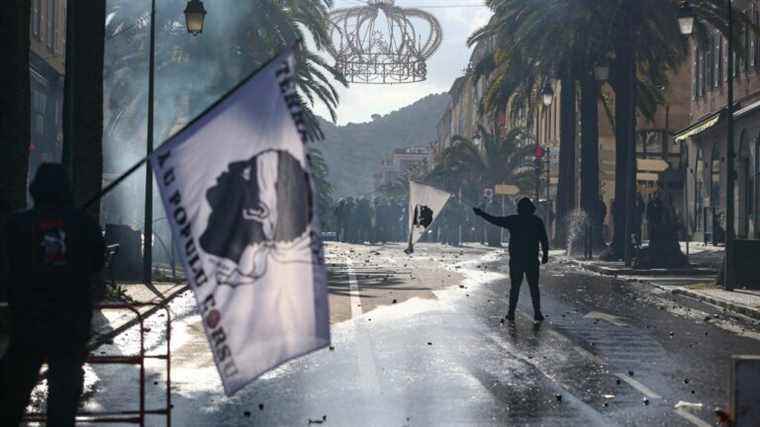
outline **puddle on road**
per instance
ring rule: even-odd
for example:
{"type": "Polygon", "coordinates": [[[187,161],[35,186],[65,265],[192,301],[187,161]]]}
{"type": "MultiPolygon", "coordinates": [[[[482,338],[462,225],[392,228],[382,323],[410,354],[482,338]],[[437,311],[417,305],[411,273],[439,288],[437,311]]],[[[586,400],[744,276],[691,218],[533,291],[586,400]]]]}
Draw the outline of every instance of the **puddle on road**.
{"type": "MultiPolygon", "coordinates": [[[[199,317],[195,312],[194,299],[191,291],[174,299],[170,305],[173,319],[172,326],[172,378],[173,400],[194,400],[193,411],[210,412],[229,401],[223,394],[220,380],[212,359],[199,317]],[[197,396],[207,396],[201,400],[197,396]]],[[[362,315],[360,319],[371,318],[373,322],[390,322],[412,317],[430,311],[453,311],[455,304],[467,298],[467,293],[475,291],[486,284],[507,277],[502,273],[481,270],[480,266],[496,260],[503,255],[499,250],[471,260],[444,265],[448,271],[464,274],[463,289],[458,285],[434,291],[436,299],[425,299],[417,297],[395,304],[382,306],[362,315]]],[[[110,368],[99,366],[87,367],[85,394],[90,396],[85,405],[87,410],[113,410],[115,406],[122,408],[124,402],[137,403],[136,375],[137,367],[110,368]],[[136,387],[128,387],[133,382],[136,387]]],[[[112,344],[102,346],[95,353],[120,354],[132,354],[139,350],[139,336],[136,326],[116,338],[112,344]]],[[[151,364],[147,370],[146,392],[148,402],[164,402],[165,371],[161,365],[151,364]]],[[[154,315],[145,323],[150,330],[146,335],[146,347],[155,353],[165,350],[164,318],[154,315]]],[[[353,338],[354,321],[350,320],[331,325],[333,344],[337,349],[353,338]]],[[[303,369],[303,358],[299,364],[287,363],[263,375],[258,381],[269,381],[288,374],[295,368],[303,369]]],[[[172,419],[176,425],[189,425],[193,423],[193,414],[175,409],[172,419]]],[[[106,317],[113,322],[124,322],[123,316],[110,314],[106,317]]],[[[46,390],[41,388],[37,392],[41,397],[46,390]]]]}

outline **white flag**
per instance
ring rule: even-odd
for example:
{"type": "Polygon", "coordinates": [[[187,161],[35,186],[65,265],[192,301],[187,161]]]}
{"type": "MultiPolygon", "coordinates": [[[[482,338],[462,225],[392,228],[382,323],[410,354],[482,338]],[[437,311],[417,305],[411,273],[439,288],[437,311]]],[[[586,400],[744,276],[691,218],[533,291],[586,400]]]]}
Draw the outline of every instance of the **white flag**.
{"type": "Polygon", "coordinates": [[[288,51],[240,85],[157,150],[150,158],[176,244],[182,259],[226,394],[231,395],[265,372],[289,360],[329,345],[330,339],[326,273],[311,182],[304,144],[301,105],[293,82],[294,60],[288,51]]]}
{"type": "Polygon", "coordinates": [[[409,251],[429,228],[443,209],[449,199],[452,195],[449,193],[430,186],[410,181],[408,216],[408,221],[410,233],[409,240],[409,251]]]}

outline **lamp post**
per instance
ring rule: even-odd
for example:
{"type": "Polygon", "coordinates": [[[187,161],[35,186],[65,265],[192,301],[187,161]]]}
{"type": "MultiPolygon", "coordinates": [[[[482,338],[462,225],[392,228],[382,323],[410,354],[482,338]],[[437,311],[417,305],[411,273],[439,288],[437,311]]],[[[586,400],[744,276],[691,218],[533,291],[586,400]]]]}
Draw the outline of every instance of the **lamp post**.
{"type": "Polygon", "coordinates": [[[184,13],[186,20],[186,27],[188,32],[194,36],[202,33],[203,29],[205,16],[207,12],[204,7],[202,1],[198,0],[190,0],[187,4],[184,13]]]}
{"type": "MultiPolygon", "coordinates": [[[[542,147],[540,143],[539,133],[541,125],[539,121],[537,125],[537,133],[535,153],[536,190],[535,195],[537,206],[540,206],[540,191],[542,158],[547,155],[547,181],[546,185],[547,201],[548,203],[549,195],[549,169],[548,156],[549,150],[542,147]]],[[[547,81],[540,92],[540,96],[544,107],[549,108],[552,104],[555,95],[553,90],[551,84],[547,81]]],[[[542,109],[542,115],[545,122],[546,118],[546,111],[542,109]]],[[[548,147],[548,139],[546,135],[544,135],[545,143],[548,147]]],[[[545,209],[541,210],[546,214],[545,209]]]]}
{"type": "MultiPolygon", "coordinates": [[[[726,151],[727,149],[726,162],[727,174],[725,199],[726,207],[726,252],[724,264],[723,286],[727,289],[734,289],[736,280],[734,265],[735,254],[734,249],[735,232],[734,217],[735,210],[734,201],[734,189],[736,176],[735,163],[734,134],[735,136],[734,121],[734,70],[733,13],[732,0],[727,0],[727,22],[728,26],[727,47],[728,64],[727,69],[727,104],[725,108],[726,112],[727,140],[726,151]]],[[[694,12],[688,1],[683,1],[679,9],[678,20],[682,34],[687,35],[692,34],[694,25],[694,12]]]]}
{"type": "Polygon", "coordinates": [[[552,104],[554,96],[554,92],[549,82],[546,82],[546,83],[542,89],[540,94],[544,106],[548,107],[552,104]]]}
{"type": "MultiPolygon", "coordinates": [[[[153,232],[153,176],[150,163],[146,161],[145,196],[145,202],[143,238],[143,271],[145,284],[152,288],[152,254],[153,232]]],[[[155,83],[155,30],[156,0],[151,0],[151,17],[149,43],[150,44],[149,61],[148,91],[147,132],[146,149],[147,155],[153,154],[154,146],[154,105],[155,83]]],[[[186,24],[189,33],[196,35],[202,32],[206,12],[201,1],[197,0],[190,0],[185,10],[186,24]]]]}

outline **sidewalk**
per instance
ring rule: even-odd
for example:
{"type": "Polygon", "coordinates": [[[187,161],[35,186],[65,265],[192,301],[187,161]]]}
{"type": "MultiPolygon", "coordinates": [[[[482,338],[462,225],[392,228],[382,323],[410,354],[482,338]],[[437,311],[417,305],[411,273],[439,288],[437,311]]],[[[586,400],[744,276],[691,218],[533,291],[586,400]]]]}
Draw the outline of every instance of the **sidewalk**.
{"type": "MultiPolygon", "coordinates": [[[[93,349],[110,341],[123,332],[137,324],[139,320],[133,312],[125,310],[97,310],[93,318],[93,334],[88,348],[93,349]]],[[[162,300],[144,285],[139,284],[122,284],[126,295],[132,302],[140,304],[158,304],[137,307],[137,310],[144,320],[162,308],[162,300]]],[[[163,302],[166,304],[189,289],[186,283],[159,282],[152,283],[164,297],[163,302]]]]}
{"type": "MultiPolygon", "coordinates": [[[[622,280],[643,282],[677,295],[684,295],[707,303],[713,304],[756,320],[760,320],[760,290],[737,289],[730,291],[724,289],[716,284],[716,279],[719,273],[723,258],[725,248],[708,245],[698,242],[690,242],[689,247],[689,260],[692,267],[683,269],[638,269],[626,267],[623,262],[611,262],[596,260],[585,260],[564,256],[560,259],[589,271],[618,278],[622,280]]],[[[686,254],[686,244],[681,242],[682,251],[686,254]]]]}
{"type": "MultiPolygon", "coordinates": [[[[139,322],[134,313],[124,310],[115,311],[111,310],[105,311],[97,310],[93,315],[93,334],[88,349],[92,350],[109,341],[139,322]]],[[[134,303],[160,303],[160,298],[142,284],[121,284],[125,289],[125,293],[134,303]]],[[[164,295],[164,299],[167,303],[189,289],[186,283],[154,282],[155,287],[164,295]]],[[[160,305],[154,306],[142,306],[137,309],[143,318],[147,318],[160,309],[160,305]]],[[[0,330],[0,356],[4,355],[7,345],[7,331],[0,330]]],[[[103,303],[119,303],[117,302],[107,302],[103,303]]]]}

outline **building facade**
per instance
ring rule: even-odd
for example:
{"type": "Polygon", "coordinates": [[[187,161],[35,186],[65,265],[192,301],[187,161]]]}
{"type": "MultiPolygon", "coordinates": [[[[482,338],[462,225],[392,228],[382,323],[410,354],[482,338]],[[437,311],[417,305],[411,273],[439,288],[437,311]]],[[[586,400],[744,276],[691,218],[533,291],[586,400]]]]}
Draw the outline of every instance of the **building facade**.
{"type": "Polygon", "coordinates": [[[66,0],[31,0],[30,45],[31,123],[30,174],[35,172],[41,162],[60,161],[62,140],[62,117],[65,62],[65,46],[66,0]]]}
{"type": "MultiPolygon", "coordinates": [[[[686,184],[686,194],[683,200],[686,223],[692,238],[718,244],[725,240],[726,185],[728,178],[726,163],[728,152],[726,117],[729,60],[733,61],[734,93],[735,97],[734,118],[734,147],[736,171],[734,185],[734,221],[737,238],[760,239],[760,217],[757,196],[760,192],[760,158],[760,39],[748,31],[743,33],[743,49],[736,51],[734,57],[729,59],[727,41],[717,30],[710,30],[705,44],[692,43],[690,59],[691,95],[689,125],[675,137],[681,149],[681,156],[688,169],[684,177],[686,184]]],[[[760,24],[760,1],[749,1],[740,4],[754,20],[756,25],[760,24]]]]}
{"type": "Polygon", "coordinates": [[[429,171],[433,160],[433,151],[434,143],[426,146],[415,146],[395,149],[389,156],[381,161],[379,170],[374,173],[374,185],[376,191],[380,191],[384,188],[395,185],[402,179],[420,174],[423,174],[429,171]]]}

